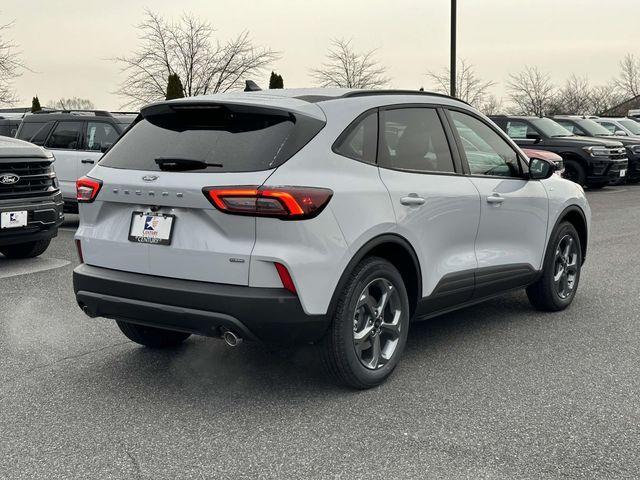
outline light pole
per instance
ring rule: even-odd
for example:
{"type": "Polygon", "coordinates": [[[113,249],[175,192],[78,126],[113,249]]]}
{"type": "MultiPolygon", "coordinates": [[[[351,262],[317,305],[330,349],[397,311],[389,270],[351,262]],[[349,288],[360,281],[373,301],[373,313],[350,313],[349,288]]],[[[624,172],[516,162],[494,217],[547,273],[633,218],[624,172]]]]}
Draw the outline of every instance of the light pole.
{"type": "Polygon", "coordinates": [[[451,0],[451,29],[450,72],[450,95],[455,98],[456,95],[456,34],[457,12],[457,0],[451,0]]]}

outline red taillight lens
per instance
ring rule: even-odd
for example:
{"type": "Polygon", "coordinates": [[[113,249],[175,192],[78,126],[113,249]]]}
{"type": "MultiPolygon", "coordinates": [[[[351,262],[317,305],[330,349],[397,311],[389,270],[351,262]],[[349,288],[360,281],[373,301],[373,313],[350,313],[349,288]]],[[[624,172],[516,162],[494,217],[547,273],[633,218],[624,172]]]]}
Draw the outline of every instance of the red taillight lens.
{"type": "Polygon", "coordinates": [[[86,176],[76,180],[76,189],[77,193],[76,198],[79,203],[89,203],[93,201],[96,197],[102,185],[102,181],[86,176]]]}
{"type": "Polygon", "coordinates": [[[275,266],[279,275],[281,281],[284,288],[291,292],[291,293],[296,294],[296,288],[294,284],[291,276],[288,270],[283,264],[275,262],[275,266]]]}
{"type": "Polygon", "coordinates": [[[312,218],[318,215],[328,203],[333,193],[330,189],[310,187],[270,187],[241,186],[237,187],[207,187],[202,190],[214,206],[221,211],[230,214],[272,217],[288,220],[305,219],[312,218]]]}

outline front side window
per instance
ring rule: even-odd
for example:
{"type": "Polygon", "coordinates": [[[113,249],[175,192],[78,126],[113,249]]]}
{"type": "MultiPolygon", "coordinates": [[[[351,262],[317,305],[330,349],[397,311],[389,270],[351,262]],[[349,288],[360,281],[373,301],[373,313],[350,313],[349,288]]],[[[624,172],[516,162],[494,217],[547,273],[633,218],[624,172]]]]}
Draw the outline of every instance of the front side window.
{"type": "Polygon", "coordinates": [[[117,139],[119,135],[113,126],[107,123],[101,122],[93,122],[87,122],[86,145],[86,150],[97,151],[103,151],[110,147],[117,139]]]}
{"type": "Polygon", "coordinates": [[[380,146],[378,154],[379,165],[383,167],[420,172],[436,172],[451,173],[455,171],[453,161],[444,130],[436,110],[432,108],[400,108],[382,112],[382,121],[380,135],[380,146]]]}
{"type": "Polygon", "coordinates": [[[469,165],[470,173],[474,175],[502,176],[507,177],[518,177],[522,176],[519,158],[515,150],[499,135],[487,125],[479,120],[467,114],[456,111],[450,111],[455,127],[462,141],[462,145],[469,165]]]}
{"type": "Polygon", "coordinates": [[[616,125],[610,122],[599,122],[602,126],[608,130],[611,134],[614,134],[616,131],[617,130],[616,125]]]}
{"type": "Polygon", "coordinates": [[[46,147],[49,148],[65,149],[74,150],[78,148],[82,129],[82,122],[69,121],[71,122],[64,121],[58,123],[47,142],[46,147]]]}
{"type": "Polygon", "coordinates": [[[572,122],[563,120],[556,120],[556,122],[573,134],[575,135],[588,136],[586,132],[582,130],[582,129],[572,122]]]}
{"type": "Polygon", "coordinates": [[[372,112],[362,119],[354,126],[349,128],[344,136],[339,139],[334,149],[336,153],[350,158],[369,163],[375,163],[376,156],[377,142],[378,116],[376,112],[372,112]]]}
{"type": "Polygon", "coordinates": [[[506,126],[507,124],[506,132],[509,137],[515,139],[527,139],[541,136],[528,122],[517,120],[508,120],[506,126]]]}

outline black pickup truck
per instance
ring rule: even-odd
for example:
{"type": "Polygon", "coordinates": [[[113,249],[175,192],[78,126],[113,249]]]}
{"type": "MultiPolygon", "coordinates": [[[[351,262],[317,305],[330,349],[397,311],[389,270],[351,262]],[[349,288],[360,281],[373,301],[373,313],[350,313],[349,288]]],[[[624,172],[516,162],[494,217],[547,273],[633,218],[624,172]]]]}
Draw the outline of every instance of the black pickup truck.
{"type": "Polygon", "coordinates": [[[52,154],[40,147],[14,138],[0,137],[0,254],[10,258],[25,258],[38,256],[47,249],[52,238],[57,235],[58,228],[63,220],[63,199],[53,167],[54,158],[52,154]]]}
{"type": "Polygon", "coordinates": [[[626,176],[628,167],[627,153],[623,144],[612,139],[576,136],[553,120],[548,118],[499,115],[490,118],[502,129],[521,147],[550,151],[559,155],[563,158],[565,171],[563,176],[581,185],[593,188],[600,188],[612,182],[618,181],[626,176]]]}

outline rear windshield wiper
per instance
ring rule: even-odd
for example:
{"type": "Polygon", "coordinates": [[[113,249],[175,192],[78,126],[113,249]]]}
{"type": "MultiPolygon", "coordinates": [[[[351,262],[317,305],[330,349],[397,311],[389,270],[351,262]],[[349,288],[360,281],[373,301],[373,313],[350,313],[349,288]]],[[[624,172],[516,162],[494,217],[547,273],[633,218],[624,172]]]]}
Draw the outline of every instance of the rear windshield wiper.
{"type": "Polygon", "coordinates": [[[155,162],[161,170],[168,171],[183,171],[203,169],[210,167],[215,167],[222,168],[224,164],[218,163],[208,163],[204,161],[195,159],[172,157],[157,157],[155,162]]]}

